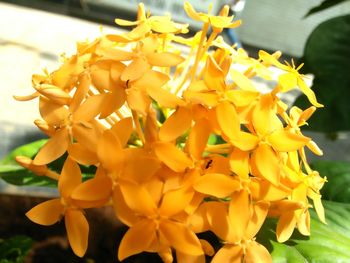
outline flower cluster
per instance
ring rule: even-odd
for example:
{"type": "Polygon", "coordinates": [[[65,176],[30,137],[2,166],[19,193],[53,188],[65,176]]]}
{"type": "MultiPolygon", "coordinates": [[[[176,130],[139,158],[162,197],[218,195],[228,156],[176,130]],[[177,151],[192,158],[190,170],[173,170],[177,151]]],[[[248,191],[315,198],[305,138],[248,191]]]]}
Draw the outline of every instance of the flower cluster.
{"type": "Polygon", "coordinates": [[[294,65],[279,63],[280,52],[270,54],[260,50],[258,59],[250,58],[245,51],[226,44],[220,34],[223,29],[236,27],[241,24],[228,15],[228,5],[217,15],[198,13],[187,1],[184,6],[186,12],[192,19],[203,22],[203,29],[190,39],[178,35],[188,32],[188,25],[174,23],[169,16],[151,16],[145,13],[144,6],[139,4],[137,21],[115,20],[120,26],[135,26],[129,33],[103,35],[92,42],[77,43],[77,54],[65,59],[60,68],[53,72],[33,76],[34,94],[16,98],[20,100],[39,99],[39,108],[42,119],[34,121],[38,128],[50,137],[33,160],[22,156],[16,157],[19,163],[40,176],[47,176],[58,181],[59,198],[44,202],[34,207],[26,214],[30,220],[42,225],[51,225],[64,218],[69,242],[75,254],[81,257],[85,254],[88,244],[89,225],[83,210],[94,207],[113,206],[117,218],[129,227],[120,244],[118,252],[119,261],[144,251],[158,253],[164,262],[172,262],[175,255],[178,262],[205,262],[205,256],[212,256],[212,263],[231,262],[271,262],[270,253],[254,239],[267,217],[275,217],[278,221],[276,232],[279,243],[288,240],[296,227],[302,235],[310,235],[310,199],[321,221],[325,220],[319,191],[326,180],[308,166],[304,147],[319,155],[323,153],[310,138],[303,135],[300,129],[320,104],[294,65]],[[300,89],[308,98],[312,106],[304,110],[297,107],[289,108],[278,96],[294,88],[300,89]],[[266,93],[259,92],[252,78],[258,77],[270,82],[273,78],[270,66],[278,67],[281,72],[273,89],[266,93]],[[217,252],[207,240],[200,239],[197,234],[206,231],[214,232],[223,245],[217,252]],[[47,165],[63,156],[67,156],[60,174],[50,170],[47,165]],[[81,165],[95,166],[95,177],[82,181],[81,165]]]}

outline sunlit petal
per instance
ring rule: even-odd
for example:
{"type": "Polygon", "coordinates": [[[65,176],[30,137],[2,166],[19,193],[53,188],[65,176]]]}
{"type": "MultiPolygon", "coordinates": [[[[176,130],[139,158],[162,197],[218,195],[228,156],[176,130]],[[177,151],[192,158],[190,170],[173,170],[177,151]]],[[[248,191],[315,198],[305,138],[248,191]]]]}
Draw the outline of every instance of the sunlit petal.
{"type": "Polygon", "coordinates": [[[168,220],[161,220],[159,226],[159,230],[163,235],[172,247],[181,252],[186,254],[193,255],[199,255],[204,254],[201,244],[199,240],[195,234],[191,231],[190,231],[188,227],[183,224],[168,220]]]}
{"type": "Polygon", "coordinates": [[[218,122],[222,131],[230,140],[234,140],[238,138],[239,137],[240,127],[240,122],[236,111],[234,106],[231,103],[227,102],[221,102],[216,108],[216,114],[218,122]]]}
{"type": "Polygon", "coordinates": [[[236,263],[240,263],[242,262],[243,252],[241,247],[240,246],[230,245],[224,245],[215,255],[212,260],[211,263],[221,263],[225,262],[236,263]]]}
{"type": "Polygon", "coordinates": [[[246,190],[241,190],[241,191],[233,193],[231,197],[231,200],[229,204],[229,211],[228,215],[229,217],[230,231],[228,239],[231,242],[238,242],[242,239],[249,222],[251,215],[251,209],[250,196],[246,190]]]}
{"type": "Polygon", "coordinates": [[[277,186],[279,184],[280,178],[280,169],[278,157],[277,157],[275,152],[272,150],[270,146],[264,143],[260,144],[253,154],[252,160],[255,164],[261,176],[263,177],[270,182],[277,186]]]}
{"type": "Polygon", "coordinates": [[[235,191],[239,190],[240,188],[240,182],[232,177],[227,175],[221,174],[206,174],[202,176],[195,182],[194,189],[199,192],[214,196],[219,198],[223,198],[228,196],[235,191]]]}
{"type": "Polygon", "coordinates": [[[248,244],[246,249],[245,262],[263,263],[272,263],[272,258],[269,252],[265,247],[258,243],[254,241],[248,244]]]}
{"type": "Polygon", "coordinates": [[[170,143],[157,143],[155,146],[155,152],[158,158],[163,162],[170,168],[176,172],[182,172],[187,168],[192,167],[193,164],[191,159],[182,151],[174,145],[170,143]]]}
{"type": "Polygon", "coordinates": [[[147,59],[148,63],[154,66],[164,67],[168,67],[175,66],[183,62],[185,60],[182,57],[173,53],[167,52],[164,52],[160,53],[152,53],[147,55],[147,59]]]}
{"type": "Polygon", "coordinates": [[[272,133],[272,134],[268,136],[268,140],[276,151],[294,151],[299,149],[307,144],[311,139],[308,137],[294,133],[284,130],[279,130],[272,133]]]}
{"type": "Polygon", "coordinates": [[[160,140],[165,141],[169,141],[169,142],[174,140],[183,134],[186,130],[190,128],[192,121],[192,116],[191,112],[188,108],[184,107],[179,107],[173,114],[168,117],[161,127],[159,131],[159,136],[160,140]]]}
{"type": "Polygon", "coordinates": [[[57,159],[65,153],[68,147],[70,141],[67,129],[61,129],[56,132],[45,144],[39,151],[37,155],[35,157],[32,164],[39,165],[47,164],[57,159]]]}
{"type": "Polygon", "coordinates": [[[188,137],[187,144],[187,149],[188,151],[195,159],[200,160],[202,157],[203,152],[207,144],[210,133],[210,125],[209,123],[206,119],[202,118],[195,122],[195,124],[191,130],[188,137]]]}
{"type": "Polygon", "coordinates": [[[292,212],[287,212],[283,213],[279,219],[276,230],[276,234],[278,242],[284,242],[288,240],[292,234],[296,225],[296,219],[294,213],[294,211],[290,211],[292,212]]]}

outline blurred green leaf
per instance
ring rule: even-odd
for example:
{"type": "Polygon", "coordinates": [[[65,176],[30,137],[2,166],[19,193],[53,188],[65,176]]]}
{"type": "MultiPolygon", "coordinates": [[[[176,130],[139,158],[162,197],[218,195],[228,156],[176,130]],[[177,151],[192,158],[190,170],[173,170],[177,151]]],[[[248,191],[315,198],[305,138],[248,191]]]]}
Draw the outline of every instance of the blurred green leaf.
{"type": "Polygon", "coordinates": [[[4,240],[0,239],[0,263],[23,263],[26,255],[29,251],[31,247],[33,242],[32,239],[26,236],[14,236],[16,237],[9,238],[4,240]]]}
{"type": "Polygon", "coordinates": [[[40,148],[44,145],[47,140],[44,139],[27,144],[19,147],[15,149],[6,156],[0,161],[0,177],[8,183],[16,185],[21,185],[44,186],[56,186],[57,182],[51,179],[44,176],[38,176],[19,165],[15,160],[15,157],[19,155],[26,156],[30,158],[34,158],[40,148]]]}
{"type": "MultiPolygon", "coordinates": [[[[305,47],[303,59],[308,73],[314,74],[315,78],[312,88],[315,92],[318,99],[325,107],[318,110],[309,121],[309,125],[304,129],[311,129],[317,131],[330,133],[342,130],[350,130],[350,103],[347,101],[350,96],[350,74],[349,70],[350,66],[350,15],[347,15],[339,17],[333,18],[322,23],[312,32],[308,39],[305,47]]],[[[294,104],[302,108],[306,108],[311,105],[305,98],[305,96],[299,96],[294,104]]]]}
{"type": "Polygon", "coordinates": [[[316,6],[309,10],[309,12],[303,17],[305,18],[313,14],[324,10],[339,4],[343,2],[349,1],[347,0],[325,0],[322,2],[317,6],[316,6]]]}
{"type": "MultiPolygon", "coordinates": [[[[15,185],[21,186],[23,185],[55,187],[57,186],[57,181],[56,181],[44,176],[39,176],[26,169],[21,166],[15,161],[15,157],[19,155],[28,157],[33,159],[39,150],[45,143],[48,140],[40,140],[19,147],[15,149],[0,161],[0,178],[1,178],[8,183],[15,185]]],[[[51,169],[59,174],[67,157],[67,153],[47,166],[51,169]]],[[[88,180],[86,179],[92,178],[96,170],[96,166],[86,166],[80,165],[81,171],[83,176],[83,180],[88,180]]]]}
{"type": "Polygon", "coordinates": [[[274,263],[288,262],[293,263],[311,262],[320,263],[349,262],[350,256],[350,225],[348,220],[350,217],[350,204],[346,204],[327,201],[323,201],[326,213],[327,226],[318,220],[315,212],[311,210],[311,236],[307,237],[300,235],[296,229],[290,240],[284,243],[278,243],[275,236],[276,220],[268,219],[259,233],[257,237],[257,241],[266,247],[270,251],[274,263]]]}
{"type": "Polygon", "coordinates": [[[350,162],[334,161],[318,161],[311,164],[312,168],[318,171],[322,177],[325,176],[327,177],[328,181],[324,186],[321,191],[322,197],[323,199],[328,200],[339,202],[350,203],[350,162]]]}

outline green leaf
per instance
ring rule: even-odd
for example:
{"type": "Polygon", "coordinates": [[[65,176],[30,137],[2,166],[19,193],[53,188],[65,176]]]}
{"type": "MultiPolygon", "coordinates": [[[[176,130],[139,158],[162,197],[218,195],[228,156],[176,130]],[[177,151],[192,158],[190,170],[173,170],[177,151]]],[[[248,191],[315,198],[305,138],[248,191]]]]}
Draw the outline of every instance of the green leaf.
{"type": "Polygon", "coordinates": [[[348,262],[350,257],[350,225],[348,221],[350,217],[350,204],[345,204],[327,201],[323,201],[326,213],[327,226],[318,220],[315,212],[311,210],[311,236],[307,237],[300,235],[296,229],[290,240],[284,243],[278,243],[275,236],[276,220],[268,219],[257,236],[257,241],[266,247],[270,251],[274,263],[290,262],[293,263],[310,262],[321,263],[348,262]]]}
{"type": "Polygon", "coordinates": [[[322,199],[327,200],[335,201],[339,202],[350,203],[350,162],[334,161],[318,161],[312,163],[311,167],[319,172],[322,177],[326,175],[328,182],[324,186],[321,191],[322,199]]]}
{"type": "Polygon", "coordinates": [[[16,160],[15,162],[15,157],[20,155],[22,156],[26,156],[30,158],[33,158],[37,153],[42,146],[46,143],[47,139],[42,139],[19,147],[15,149],[0,161],[1,166],[2,165],[13,164],[17,164],[16,160]]]}
{"type": "Polygon", "coordinates": [[[26,156],[30,158],[34,158],[34,157],[47,140],[43,139],[43,140],[36,141],[19,147],[15,149],[4,158],[0,162],[0,178],[1,178],[8,183],[16,185],[21,185],[44,186],[48,186],[52,187],[57,185],[57,182],[51,179],[44,176],[38,176],[19,165],[15,160],[15,157],[19,155],[26,156]]]}
{"type": "Polygon", "coordinates": [[[0,239],[0,263],[19,263],[24,262],[24,259],[26,255],[29,251],[32,246],[33,241],[32,240],[32,239],[26,236],[14,236],[14,237],[3,240],[0,239]]]}
{"type": "Polygon", "coordinates": [[[303,17],[305,18],[311,15],[312,14],[319,12],[334,6],[340,4],[340,3],[348,1],[349,0],[325,0],[322,2],[317,6],[316,6],[309,10],[309,12],[303,17]]]}
{"type": "MultiPolygon", "coordinates": [[[[343,130],[350,130],[350,103],[347,101],[350,96],[350,76],[349,72],[350,64],[350,15],[345,15],[328,20],[322,23],[312,32],[307,41],[304,51],[303,59],[307,70],[315,76],[314,82],[312,87],[318,99],[325,107],[317,110],[309,121],[309,125],[305,129],[324,132],[331,133],[343,130]]],[[[300,96],[295,103],[299,107],[304,108],[309,107],[310,103],[305,98],[305,96],[300,96]]]]}
{"type": "MultiPolygon", "coordinates": [[[[45,143],[47,140],[44,139],[27,144],[19,147],[15,149],[4,158],[0,162],[0,178],[1,178],[8,183],[20,186],[24,185],[29,186],[36,186],[57,187],[57,181],[44,176],[39,176],[26,169],[21,166],[16,162],[15,157],[19,155],[28,157],[33,159],[39,150],[45,143]]],[[[67,157],[67,153],[47,166],[51,169],[59,174],[67,157]]],[[[91,179],[94,175],[96,170],[96,166],[86,166],[80,165],[81,173],[82,171],[83,180],[91,179]]]]}

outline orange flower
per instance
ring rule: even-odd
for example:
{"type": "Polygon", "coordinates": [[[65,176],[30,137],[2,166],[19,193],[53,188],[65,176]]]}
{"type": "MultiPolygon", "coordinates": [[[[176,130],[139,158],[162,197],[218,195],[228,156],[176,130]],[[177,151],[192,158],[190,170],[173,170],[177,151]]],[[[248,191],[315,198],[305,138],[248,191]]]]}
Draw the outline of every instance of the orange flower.
{"type": "Polygon", "coordinates": [[[79,167],[75,162],[68,158],[63,167],[58,183],[58,187],[61,197],[57,199],[46,201],[36,206],[26,213],[26,216],[32,221],[38,224],[45,225],[51,225],[56,223],[64,216],[65,220],[65,224],[67,232],[68,240],[75,254],[80,257],[83,257],[86,251],[88,244],[88,240],[89,226],[83,212],[80,207],[71,200],[71,194],[76,187],[81,183],[81,173],[79,167]]]}
{"type": "Polygon", "coordinates": [[[144,251],[158,253],[164,262],[173,262],[173,254],[180,263],[204,263],[207,256],[213,257],[211,262],[272,262],[271,255],[255,238],[267,217],[275,217],[278,221],[276,232],[279,243],[288,240],[296,227],[304,235],[310,235],[310,198],[321,221],[326,222],[319,189],[327,181],[308,165],[304,146],[320,156],[322,152],[311,138],[304,136],[301,130],[317,107],[321,107],[312,91],[294,65],[279,63],[280,51],[271,55],[263,51],[259,51],[259,59],[253,59],[243,50],[227,44],[219,35],[224,28],[233,28],[241,24],[228,15],[228,6],[224,6],[218,15],[206,14],[195,11],[189,2],[184,3],[185,12],[194,20],[203,22],[202,30],[192,38],[182,37],[174,34],[187,32],[187,26],[173,22],[169,16],[151,16],[145,13],[143,4],[139,4],[137,21],[116,19],[116,23],[123,26],[135,26],[129,33],[111,34],[89,41],[77,43],[77,53],[64,61],[56,71],[33,76],[32,83],[35,90],[31,95],[16,98],[21,101],[39,97],[39,109],[42,119],[34,121],[38,128],[50,137],[33,159],[21,156],[16,157],[18,163],[36,174],[57,180],[60,197],[40,204],[30,210],[26,215],[34,222],[50,226],[64,216],[69,241],[74,252],[81,257],[86,253],[89,227],[82,209],[112,206],[118,219],[129,227],[120,244],[118,251],[119,261],[144,251]],[[289,108],[278,96],[297,86],[306,95],[313,106],[305,110],[295,107],[289,108]],[[269,92],[261,93],[252,77],[257,76],[267,80],[272,80],[271,65],[278,67],[283,73],[279,76],[277,85],[269,92]],[[224,244],[216,252],[208,241],[200,239],[196,234],[211,230],[224,244]],[[92,178],[82,182],[79,165],[93,166],[97,170],[92,178]],[[49,168],[51,163],[60,157],[66,158],[60,175],[49,168]],[[190,47],[188,54],[178,46],[179,42],[190,47]]]}

